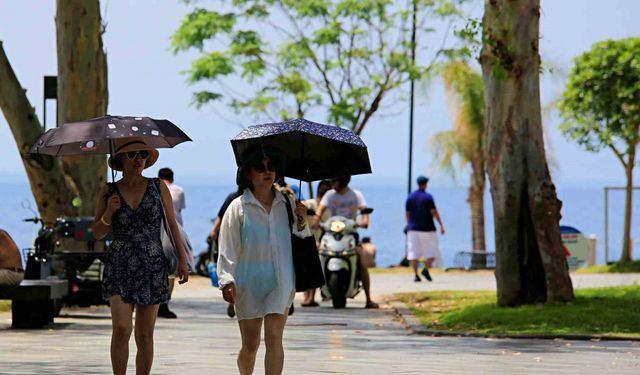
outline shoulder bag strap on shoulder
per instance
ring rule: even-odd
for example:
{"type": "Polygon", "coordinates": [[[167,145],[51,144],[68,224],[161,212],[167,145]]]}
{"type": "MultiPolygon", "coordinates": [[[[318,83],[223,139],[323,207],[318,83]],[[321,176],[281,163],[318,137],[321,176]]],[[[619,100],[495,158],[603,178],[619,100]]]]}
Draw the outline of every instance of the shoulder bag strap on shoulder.
{"type": "Polygon", "coordinates": [[[162,213],[162,220],[164,228],[174,248],[174,249],[178,250],[177,249],[171,229],[168,223],[168,220],[162,197],[162,194],[158,184],[160,180],[157,178],[153,178],[151,182],[157,192],[159,196],[162,213]]]}
{"type": "Polygon", "coordinates": [[[288,197],[285,193],[281,192],[285,200],[285,202],[289,223],[291,229],[294,223],[294,220],[292,210],[293,212],[292,207],[288,197]]]}

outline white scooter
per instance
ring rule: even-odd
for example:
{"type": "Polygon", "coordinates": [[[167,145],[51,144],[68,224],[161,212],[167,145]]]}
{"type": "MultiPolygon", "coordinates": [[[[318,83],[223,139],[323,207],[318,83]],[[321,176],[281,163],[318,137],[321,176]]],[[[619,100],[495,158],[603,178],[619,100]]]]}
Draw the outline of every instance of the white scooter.
{"type": "MultiPolygon", "coordinates": [[[[344,308],[346,304],[346,298],[354,298],[362,288],[362,284],[358,270],[358,260],[356,248],[360,244],[355,220],[339,216],[333,216],[319,226],[325,231],[320,240],[319,252],[326,283],[321,289],[322,299],[331,299],[334,308],[344,308]]],[[[369,214],[374,211],[371,207],[361,210],[361,214],[369,214]]]]}

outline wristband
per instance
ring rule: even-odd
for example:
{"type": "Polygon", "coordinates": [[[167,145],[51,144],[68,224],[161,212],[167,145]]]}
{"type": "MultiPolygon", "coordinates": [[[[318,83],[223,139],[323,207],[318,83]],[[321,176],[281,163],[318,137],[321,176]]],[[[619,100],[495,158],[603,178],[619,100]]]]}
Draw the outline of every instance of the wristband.
{"type": "Polygon", "coordinates": [[[108,222],[104,219],[104,214],[102,217],[101,215],[100,222],[107,226],[110,226],[111,224],[112,223],[108,222]]]}

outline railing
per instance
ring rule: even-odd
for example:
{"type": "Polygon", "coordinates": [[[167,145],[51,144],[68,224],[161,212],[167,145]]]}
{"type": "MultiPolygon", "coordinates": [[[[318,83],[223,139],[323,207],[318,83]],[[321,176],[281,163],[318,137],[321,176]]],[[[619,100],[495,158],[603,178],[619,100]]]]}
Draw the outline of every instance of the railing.
{"type": "Polygon", "coordinates": [[[447,268],[447,270],[452,269],[476,270],[483,269],[495,269],[495,252],[476,251],[461,251],[456,254],[454,258],[454,267],[447,268]]]}

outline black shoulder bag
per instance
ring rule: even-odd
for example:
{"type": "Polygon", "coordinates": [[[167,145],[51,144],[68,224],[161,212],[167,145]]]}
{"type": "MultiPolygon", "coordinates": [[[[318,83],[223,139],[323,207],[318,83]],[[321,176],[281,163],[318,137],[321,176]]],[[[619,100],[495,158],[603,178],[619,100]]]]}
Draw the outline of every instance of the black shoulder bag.
{"type": "Polygon", "coordinates": [[[325,280],[320,262],[316,241],[314,236],[310,236],[305,238],[301,238],[292,233],[294,224],[293,211],[290,201],[287,195],[282,193],[284,197],[288,216],[291,233],[292,254],[295,273],[295,281],[296,291],[300,292],[320,287],[325,285],[325,280]]]}

